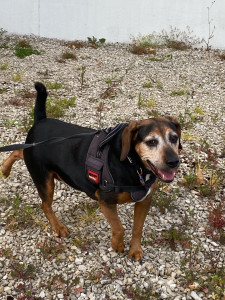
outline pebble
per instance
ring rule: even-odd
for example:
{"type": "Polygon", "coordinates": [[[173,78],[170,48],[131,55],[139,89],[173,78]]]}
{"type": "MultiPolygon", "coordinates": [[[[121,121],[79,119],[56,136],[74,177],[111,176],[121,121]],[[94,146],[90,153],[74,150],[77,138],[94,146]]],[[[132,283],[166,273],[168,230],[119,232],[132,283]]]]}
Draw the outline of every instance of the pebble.
{"type": "Polygon", "coordinates": [[[191,297],[195,300],[202,300],[202,298],[198,296],[196,292],[194,291],[191,292],[191,297]]]}
{"type": "Polygon", "coordinates": [[[7,287],[6,288],[5,286],[4,291],[6,294],[11,294],[11,288],[7,287]]]}

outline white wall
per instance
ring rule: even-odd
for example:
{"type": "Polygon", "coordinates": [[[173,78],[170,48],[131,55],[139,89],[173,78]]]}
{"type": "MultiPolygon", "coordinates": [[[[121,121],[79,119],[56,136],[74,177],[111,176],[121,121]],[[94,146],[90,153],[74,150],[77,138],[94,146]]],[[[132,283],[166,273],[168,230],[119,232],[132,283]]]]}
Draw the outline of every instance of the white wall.
{"type": "MultiPolygon", "coordinates": [[[[88,36],[94,36],[98,38],[106,38],[108,42],[130,42],[130,35],[137,36],[139,33],[144,34],[148,34],[154,31],[159,32],[163,29],[170,31],[170,26],[176,27],[183,31],[189,25],[197,37],[208,39],[208,12],[207,7],[211,6],[213,0],[0,0],[0,28],[5,28],[9,33],[32,34],[54,38],[71,40],[78,39],[86,40],[88,36]]],[[[215,30],[214,37],[209,44],[216,48],[225,48],[225,0],[215,0],[215,4],[210,8],[210,17],[212,29],[215,25],[215,30]]]]}

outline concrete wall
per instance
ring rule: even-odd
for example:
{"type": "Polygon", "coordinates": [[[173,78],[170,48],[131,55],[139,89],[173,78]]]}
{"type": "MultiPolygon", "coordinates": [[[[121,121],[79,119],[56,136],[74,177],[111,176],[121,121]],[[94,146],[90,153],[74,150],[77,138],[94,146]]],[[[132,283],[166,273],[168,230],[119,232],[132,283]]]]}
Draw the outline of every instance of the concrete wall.
{"type": "MultiPolygon", "coordinates": [[[[131,35],[136,36],[140,33],[143,34],[148,34],[154,31],[159,32],[164,28],[168,33],[170,30],[170,26],[176,27],[184,31],[189,25],[197,37],[208,39],[208,12],[207,7],[211,6],[213,0],[0,0],[0,28],[6,29],[9,33],[32,34],[53,38],[73,40],[78,39],[86,40],[88,36],[94,36],[98,38],[106,38],[108,42],[129,42],[131,35]]],[[[214,48],[225,48],[225,0],[216,0],[210,10],[211,27],[215,27],[214,36],[210,43],[214,48]]]]}

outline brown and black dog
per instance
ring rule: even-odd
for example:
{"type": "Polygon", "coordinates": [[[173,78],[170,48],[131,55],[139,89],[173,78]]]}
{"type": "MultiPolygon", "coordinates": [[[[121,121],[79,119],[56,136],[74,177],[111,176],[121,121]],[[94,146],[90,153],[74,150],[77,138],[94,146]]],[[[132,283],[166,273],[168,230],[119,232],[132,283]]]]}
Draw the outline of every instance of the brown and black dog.
{"type": "MultiPolygon", "coordinates": [[[[9,176],[13,163],[17,160],[24,158],[27,167],[42,200],[42,208],[54,231],[60,236],[64,237],[69,234],[67,227],[58,220],[52,209],[55,179],[61,180],[77,190],[83,191],[93,199],[98,200],[101,209],[112,229],[112,235],[111,244],[113,249],[119,252],[124,252],[124,230],[117,213],[117,204],[121,204],[134,201],[129,191],[123,191],[117,192],[113,190],[105,191],[88,180],[85,167],[86,156],[94,134],[95,130],[67,123],[54,119],[47,118],[45,108],[47,93],[45,86],[40,83],[36,83],[37,97],[34,112],[34,124],[27,136],[26,143],[36,143],[56,137],[66,138],[72,135],[79,135],[74,139],[66,139],[62,142],[45,144],[22,150],[16,150],[4,161],[2,171],[5,176],[9,176]]],[[[145,185],[138,171],[152,174],[155,178],[144,198],[134,204],[134,222],[129,252],[129,256],[136,261],[142,259],[143,253],[141,246],[141,241],[143,226],[150,207],[152,194],[157,184],[158,179],[165,182],[172,182],[179,163],[178,153],[181,148],[180,140],[181,134],[180,124],[174,119],[170,117],[161,117],[138,121],[132,121],[124,126],[122,130],[118,132],[110,143],[108,158],[108,165],[116,186],[136,186],[145,185]],[[135,167],[129,160],[130,153],[135,161],[135,167]]]]}

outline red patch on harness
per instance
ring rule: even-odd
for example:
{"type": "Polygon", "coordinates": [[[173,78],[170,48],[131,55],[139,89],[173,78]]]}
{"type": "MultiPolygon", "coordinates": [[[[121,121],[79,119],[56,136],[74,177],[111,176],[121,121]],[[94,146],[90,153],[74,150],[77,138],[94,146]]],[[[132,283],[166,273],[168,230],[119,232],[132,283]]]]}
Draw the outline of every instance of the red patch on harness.
{"type": "Polygon", "coordinates": [[[89,180],[93,181],[98,184],[99,182],[99,174],[94,172],[90,170],[88,170],[88,176],[89,180]]]}

